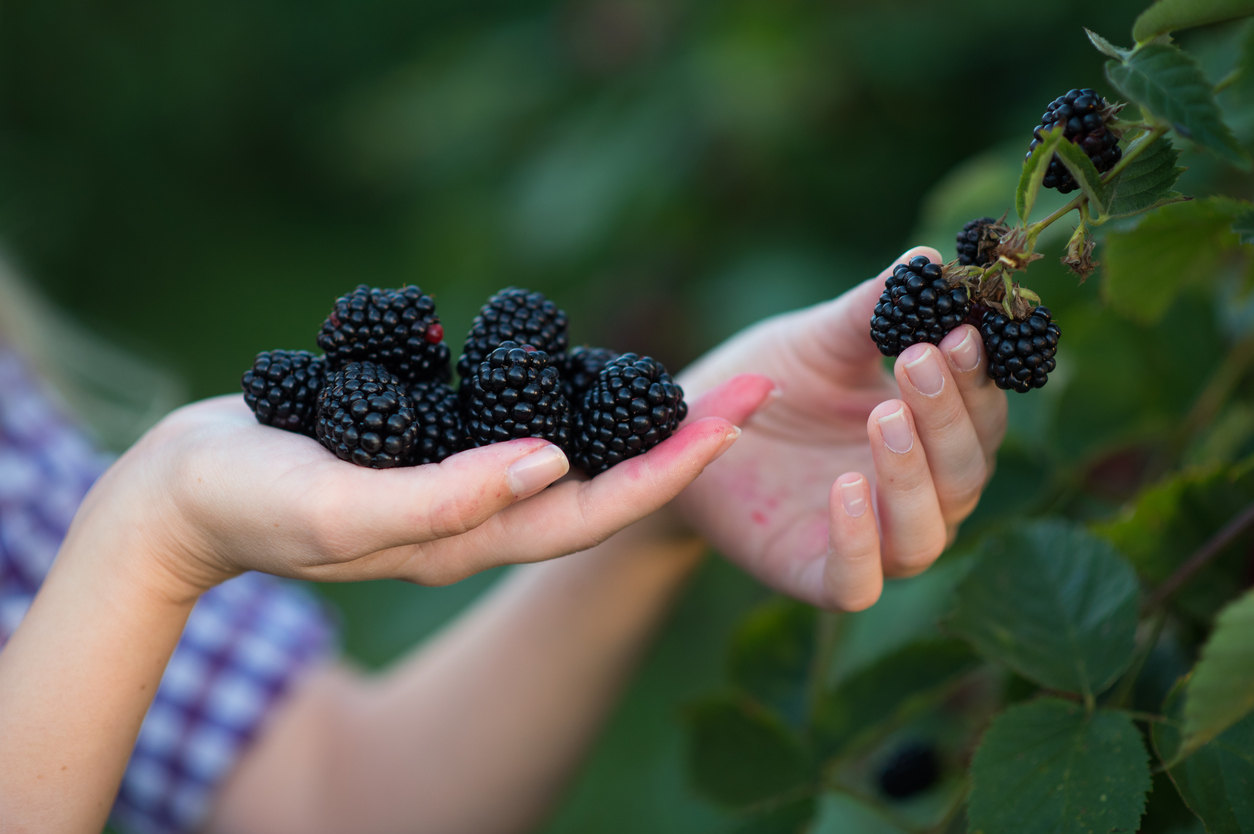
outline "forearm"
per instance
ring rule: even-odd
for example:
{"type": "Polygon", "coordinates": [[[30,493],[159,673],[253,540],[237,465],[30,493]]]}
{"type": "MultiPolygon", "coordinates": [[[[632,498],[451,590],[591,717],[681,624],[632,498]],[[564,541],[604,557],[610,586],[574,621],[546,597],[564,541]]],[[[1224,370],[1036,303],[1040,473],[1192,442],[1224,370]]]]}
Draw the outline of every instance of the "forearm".
{"type": "Polygon", "coordinates": [[[334,831],[515,832],[532,830],[551,808],[585,754],[652,635],[704,550],[695,539],[654,538],[646,529],[630,529],[592,551],[516,570],[458,621],[388,673],[365,682],[329,673],[306,687],[237,774],[225,792],[215,830],[227,831],[274,813],[258,831],[334,831]]]}
{"type": "Polygon", "coordinates": [[[80,515],[26,616],[0,655],[0,813],[7,831],[99,832],[107,818],[141,723],[191,609],[194,599],[173,596],[149,574],[136,531],[115,532],[110,525],[94,525],[91,510],[80,515]]]}

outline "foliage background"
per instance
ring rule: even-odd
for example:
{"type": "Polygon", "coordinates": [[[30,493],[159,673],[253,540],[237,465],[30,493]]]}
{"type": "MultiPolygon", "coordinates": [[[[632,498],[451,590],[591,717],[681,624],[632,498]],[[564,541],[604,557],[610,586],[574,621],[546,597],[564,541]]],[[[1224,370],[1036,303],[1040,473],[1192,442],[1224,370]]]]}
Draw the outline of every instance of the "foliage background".
{"type": "MultiPolygon", "coordinates": [[[[73,316],[179,373],[193,398],[231,390],[257,350],[308,346],[333,298],[358,283],[418,283],[435,294],[454,347],[482,300],[509,283],[542,290],[569,310],[575,339],[652,352],[675,368],[751,320],[837,294],[918,242],[952,253],[952,234],[967,218],[1007,211],[1021,155],[1046,103],[1073,86],[1108,88],[1082,26],[1119,40],[1144,1],[1019,3],[918,0],[807,2],[800,0],[485,2],[122,2],[106,6],[45,0],[0,10],[0,241],[35,284],[73,316]]],[[[686,596],[549,832],[711,830],[720,818],[686,783],[679,717],[682,703],[722,681],[728,632],[762,591],[721,561],[712,560],[686,596]]],[[[1122,394],[1147,380],[1146,355],[1118,330],[1096,378],[1077,366],[1056,397],[1012,402],[1013,425],[995,485],[971,526],[976,529],[1081,473],[1101,475],[1109,502],[1084,509],[1093,515],[1123,500],[1130,467],[1146,462],[1123,454],[1196,396],[1203,380],[1190,371],[1223,349],[1208,310],[1187,307],[1154,357],[1163,407],[1140,417],[1122,394]]],[[[321,589],[344,611],[347,648],[367,665],[385,663],[446,620],[496,577],[488,575],[443,590],[386,583],[321,589]]],[[[1041,262],[1031,282],[1081,335],[1105,326],[1087,307],[1097,292],[1041,262]]],[[[1223,182],[1232,193],[1250,193],[1248,177],[1223,182]]]]}

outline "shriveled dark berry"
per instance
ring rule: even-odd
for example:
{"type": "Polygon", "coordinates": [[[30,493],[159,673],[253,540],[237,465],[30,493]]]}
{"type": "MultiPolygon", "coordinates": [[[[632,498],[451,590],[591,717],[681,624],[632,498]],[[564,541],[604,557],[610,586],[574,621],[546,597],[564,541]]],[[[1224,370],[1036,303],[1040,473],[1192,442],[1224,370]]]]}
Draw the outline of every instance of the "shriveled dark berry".
{"type": "Polygon", "coordinates": [[[910,740],[897,747],[881,765],[876,775],[877,785],[882,794],[891,799],[905,799],[921,793],[936,784],[939,779],[941,770],[939,758],[933,745],[924,741],[910,740]]]}
{"type": "Polygon", "coordinates": [[[577,411],[577,430],[573,463],[590,475],[596,475],[624,460],[647,451],[671,435],[688,413],[682,390],[657,359],[626,352],[607,363],[600,372],[596,381],[585,393],[577,411]]]}
{"type": "Polygon", "coordinates": [[[606,347],[578,346],[570,350],[567,359],[564,380],[567,387],[567,397],[573,405],[579,403],[584,393],[597,379],[601,371],[609,361],[618,357],[618,352],[606,347]]]}
{"type": "Polygon", "coordinates": [[[418,438],[419,429],[412,401],[399,378],[378,364],[367,362],[350,362],[328,375],[319,395],[315,428],[318,440],[341,459],[372,468],[388,468],[410,464],[418,438]]]}
{"type": "Polygon", "coordinates": [[[305,350],[280,350],[263,351],[257,355],[251,368],[242,375],[241,384],[247,404],[261,423],[314,437],[314,418],[318,393],[322,386],[326,364],[325,359],[305,350]]]}
{"type": "Polygon", "coordinates": [[[1060,336],[1060,328],[1052,319],[1048,308],[1038,305],[1025,320],[1015,320],[999,309],[991,309],[985,312],[979,328],[989,361],[988,374],[999,388],[1023,393],[1045,385],[1048,376],[1056,367],[1055,356],[1060,336]]]}
{"type": "Polygon", "coordinates": [[[509,341],[531,346],[548,354],[555,367],[562,371],[568,346],[568,321],[566,313],[540,292],[514,287],[507,287],[492,295],[476,315],[465,340],[462,353],[457,363],[457,372],[463,382],[473,374],[486,356],[503,343],[509,341]]]}
{"type": "MultiPolygon", "coordinates": [[[[1122,156],[1118,135],[1110,128],[1108,116],[1110,108],[1106,100],[1090,88],[1072,89],[1049,104],[1034,132],[1027,154],[1028,158],[1042,141],[1041,133],[1063,124],[1063,138],[1078,145],[1093,163],[1099,174],[1109,171],[1122,156]]],[[[1041,185],[1067,194],[1080,186],[1056,154],[1049,163],[1041,185]]]]}
{"type": "Polygon", "coordinates": [[[970,303],[966,290],[960,286],[950,286],[940,265],[923,256],[916,256],[907,263],[898,264],[887,280],[872,316],[870,325],[871,335],[880,352],[887,356],[895,356],[910,345],[923,342],[937,344],[966,318],[970,303]]]}
{"type": "Polygon", "coordinates": [[[985,217],[968,221],[956,236],[956,248],[957,260],[960,265],[988,266],[996,259],[992,253],[997,241],[990,239],[989,229],[997,225],[995,218],[985,217]]]}
{"type": "Polygon", "coordinates": [[[507,340],[489,353],[463,385],[464,418],[470,445],[479,446],[524,437],[544,438],[565,449],[570,447],[573,419],[571,408],[565,396],[558,369],[547,352],[507,340]]]}
{"type": "Polygon", "coordinates": [[[451,378],[450,351],[443,339],[444,333],[432,298],[418,287],[411,285],[395,289],[386,289],[360,284],[351,292],[339,298],[321,326],[317,342],[334,368],[355,361],[367,361],[381,365],[407,383],[434,379],[445,381],[451,378]]]}
{"type": "Polygon", "coordinates": [[[468,441],[457,394],[446,382],[430,381],[411,386],[409,393],[413,406],[418,433],[412,459],[413,464],[436,463],[466,448],[468,441]]]}

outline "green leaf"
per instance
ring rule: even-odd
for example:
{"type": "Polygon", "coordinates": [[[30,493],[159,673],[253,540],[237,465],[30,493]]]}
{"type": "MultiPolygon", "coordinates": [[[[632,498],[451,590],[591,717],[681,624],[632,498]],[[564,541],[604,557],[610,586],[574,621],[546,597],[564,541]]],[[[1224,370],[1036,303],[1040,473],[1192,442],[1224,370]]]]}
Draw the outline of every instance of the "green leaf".
{"type": "Polygon", "coordinates": [[[1103,709],[1089,715],[1080,705],[1053,697],[1011,707],[993,721],[983,738],[973,760],[969,820],[971,834],[1034,834],[1130,832],[1137,831],[1150,785],[1148,758],[1140,734],[1128,714],[1103,709]]]}
{"type": "Polygon", "coordinates": [[[1058,145],[1062,142],[1063,127],[1062,125],[1041,133],[1041,142],[1033,150],[1024,163],[1015,196],[1015,207],[1020,220],[1026,222],[1031,214],[1042,187],[1042,182],[1049,164],[1058,145]]]}
{"type": "Polygon", "coordinates": [[[957,590],[957,608],[946,623],[953,631],[973,644],[982,655],[1004,664],[1045,687],[1082,694],[1089,699],[1109,686],[1130,663],[1137,619],[1138,583],[1133,569],[1110,544],[1075,525],[1060,521],[1041,521],[985,539],[980,561],[957,590]]]}
{"type": "Polygon", "coordinates": [[[817,802],[814,796],[806,796],[798,799],[784,801],[778,804],[772,804],[763,809],[756,809],[738,818],[728,831],[728,834],[806,834],[811,831],[811,824],[815,817],[817,802]]]}
{"type": "Polygon", "coordinates": [[[800,726],[806,718],[809,674],[814,663],[816,626],[818,619],[816,608],[789,598],[774,597],[752,610],[738,626],[732,637],[729,653],[729,673],[731,681],[764,705],[778,712],[795,726],[800,726]]]}
{"type": "Polygon", "coordinates": [[[1118,47],[1111,42],[1095,32],[1086,28],[1085,32],[1090,41],[1097,50],[1109,57],[1119,61],[1123,61],[1130,55],[1132,50],[1118,47]]]}
{"type": "Polygon", "coordinates": [[[1216,618],[1214,629],[1203,647],[1200,658],[1190,676],[1184,713],[1185,750],[1194,750],[1209,741],[1254,711],[1254,638],[1254,590],[1223,609],[1216,618]]]}
{"type": "MultiPolygon", "coordinates": [[[[1158,722],[1152,729],[1152,740],[1158,756],[1170,765],[1167,772],[1181,797],[1189,807],[1205,824],[1207,834],[1254,834],[1254,715],[1249,715],[1182,760],[1178,760],[1183,737],[1176,722],[1158,722]]],[[[1178,687],[1176,693],[1168,699],[1168,716],[1178,716],[1181,711],[1180,691],[1186,687],[1178,687]]]]}
{"type": "Polygon", "coordinates": [[[886,818],[883,812],[847,795],[836,793],[829,793],[824,795],[820,803],[817,816],[808,834],[906,834],[910,829],[886,818]]]}
{"type": "Polygon", "coordinates": [[[1106,210],[1108,199],[1107,190],[1096,167],[1081,148],[1072,141],[1060,141],[1056,149],[1056,155],[1078,184],[1088,200],[1094,214],[1103,214],[1106,210]]]}
{"type": "Polygon", "coordinates": [[[1254,0],[1159,0],[1139,14],[1133,25],[1132,35],[1138,43],[1143,43],[1161,35],[1180,30],[1236,19],[1254,14],[1254,0]]]}
{"type": "Polygon", "coordinates": [[[955,641],[933,639],[912,644],[860,670],[823,697],[816,706],[813,730],[816,749],[820,758],[844,752],[856,753],[859,739],[884,730],[885,726],[933,696],[976,665],[978,660],[964,644],[955,641]]]}
{"type": "Polygon", "coordinates": [[[1111,83],[1126,97],[1153,115],[1167,121],[1175,132],[1237,167],[1247,169],[1250,161],[1247,154],[1223,120],[1209,83],[1195,59],[1173,45],[1162,43],[1149,43],[1138,49],[1123,62],[1109,61],[1106,66],[1106,74],[1111,83]]]}
{"type": "Polygon", "coordinates": [[[1106,184],[1109,195],[1109,204],[1106,210],[1107,217],[1120,217],[1134,215],[1151,209],[1159,205],[1184,199],[1182,195],[1171,189],[1185,169],[1177,165],[1179,154],[1166,135],[1152,138],[1142,137],[1148,143],[1120,173],[1106,184]]]}
{"type": "Polygon", "coordinates": [[[813,778],[810,756],[801,740],[778,716],[742,695],[710,696],[685,710],[689,729],[689,771],[697,790],[711,800],[733,808],[741,808],[774,798],[807,785],[813,778]]]}
{"type": "Polygon", "coordinates": [[[1248,206],[1234,218],[1233,225],[1233,230],[1238,236],[1239,241],[1243,244],[1248,245],[1254,244],[1254,206],[1248,206]]]}
{"type": "Polygon", "coordinates": [[[1163,206],[1144,216],[1136,227],[1125,231],[1112,231],[1106,236],[1102,292],[1105,300],[1118,312],[1145,323],[1156,323],[1173,304],[1180,291],[1189,286],[1201,284],[1219,274],[1219,265],[1239,240],[1231,228],[1240,203],[1222,198],[1211,198],[1163,206]]]}

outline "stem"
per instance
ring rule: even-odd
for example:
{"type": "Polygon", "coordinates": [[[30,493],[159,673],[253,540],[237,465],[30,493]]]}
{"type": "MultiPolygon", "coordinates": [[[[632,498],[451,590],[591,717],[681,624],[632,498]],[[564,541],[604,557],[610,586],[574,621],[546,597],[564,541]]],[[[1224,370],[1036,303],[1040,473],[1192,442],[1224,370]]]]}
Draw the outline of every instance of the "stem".
{"type": "Polygon", "coordinates": [[[1199,548],[1166,580],[1156,589],[1143,606],[1142,610],[1146,612],[1162,608],[1183,586],[1212,561],[1230,544],[1254,524],[1254,503],[1251,503],[1210,539],[1199,548]]]}

